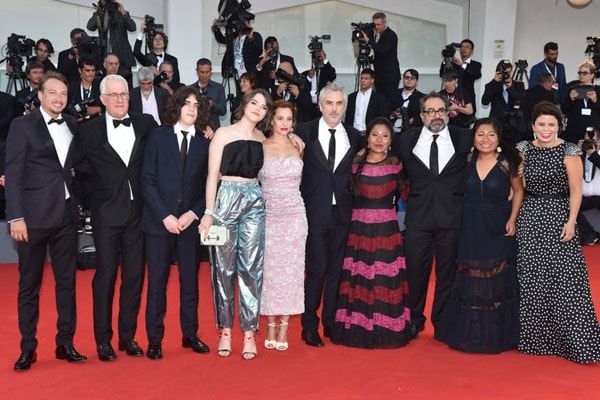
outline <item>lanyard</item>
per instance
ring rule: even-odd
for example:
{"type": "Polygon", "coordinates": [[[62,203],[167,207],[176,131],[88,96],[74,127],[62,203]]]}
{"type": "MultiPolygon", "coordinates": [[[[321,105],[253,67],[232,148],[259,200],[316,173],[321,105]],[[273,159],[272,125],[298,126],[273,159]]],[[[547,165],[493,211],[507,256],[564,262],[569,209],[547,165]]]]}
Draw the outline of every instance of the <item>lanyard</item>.
{"type": "Polygon", "coordinates": [[[548,65],[544,62],[544,65],[547,71],[548,72],[553,76],[554,80],[556,80],[557,74],[557,67],[555,64],[554,69],[554,73],[549,69],[548,65]]]}

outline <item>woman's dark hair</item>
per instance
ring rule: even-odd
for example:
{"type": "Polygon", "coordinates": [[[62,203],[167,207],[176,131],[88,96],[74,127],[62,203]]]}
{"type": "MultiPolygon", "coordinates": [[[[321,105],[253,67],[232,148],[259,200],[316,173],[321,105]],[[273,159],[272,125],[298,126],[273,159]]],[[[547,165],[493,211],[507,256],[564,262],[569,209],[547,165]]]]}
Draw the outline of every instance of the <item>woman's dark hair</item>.
{"type": "Polygon", "coordinates": [[[356,173],[352,174],[352,189],[355,196],[359,197],[358,183],[359,185],[359,178],[361,174],[369,153],[368,138],[371,132],[375,126],[379,125],[383,125],[390,131],[390,136],[393,140],[393,126],[390,121],[390,120],[384,117],[376,117],[369,122],[366,129],[366,138],[367,142],[363,149],[362,155],[356,157],[354,161],[357,165],[357,169],[356,173]]]}
{"type": "Polygon", "coordinates": [[[37,49],[39,45],[40,44],[44,44],[48,51],[48,54],[49,56],[53,54],[54,53],[54,49],[51,42],[47,39],[46,38],[42,38],[38,40],[35,45],[35,49],[37,49]]]}
{"type": "Polygon", "coordinates": [[[563,115],[559,107],[559,106],[547,101],[542,101],[534,106],[531,117],[532,125],[534,125],[537,118],[543,115],[547,115],[555,117],[557,119],[559,126],[559,132],[563,130],[563,115]]]}
{"type": "Polygon", "coordinates": [[[165,124],[172,126],[178,122],[181,114],[181,110],[184,106],[187,99],[191,95],[195,96],[199,104],[197,116],[194,126],[198,133],[202,132],[210,123],[210,108],[208,99],[204,96],[200,96],[192,86],[184,86],[179,89],[168,99],[163,116],[165,124]]]}
{"type": "Polygon", "coordinates": [[[249,82],[252,89],[255,89],[257,85],[257,79],[254,73],[250,73],[246,72],[239,77],[240,81],[243,79],[247,80],[249,82]]]}
{"type": "MultiPolygon", "coordinates": [[[[285,108],[290,109],[292,113],[292,118],[293,128],[296,124],[296,110],[294,105],[290,102],[286,100],[280,99],[273,102],[272,113],[274,119],[275,114],[278,109],[285,108]]],[[[273,133],[272,125],[269,124],[267,132],[265,132],[265,136],[271,136],[273,133]]]]}
{"type": "Polygon", "coordinates": [[[266,131],[270,123],[272,117],[273,103],[271,97],[267,91],[261,88],[251,90],[242,97],[239,107],[235,111],[235,120],[240,121],[244,114],[245,109],[255,95],[259,94],[263,96],[266,102],[267,112],[265,116],[256,126],[257,129],[263,132],[266,131]]]}
{"type": "MultiPolygon", "coordinates": [[[[475,136],[475,132],[483,125],[491,125],[498,136],[500,146],[502,150],[499,155],[499,161],[506,161],[508,173],[511,177],[517,176],[518,174],[519,167],[522,161],[519,151],[513,146],[504,140],[503,137],[502,130],[499,123],[493,118],[481,118],[476,121],[473,127],[473,137],[475,136]]],[[[474,145],[473,149],[473,153],[471,158],[471,162],[475,162],[479,156],[479,152],[474,145]]]]}

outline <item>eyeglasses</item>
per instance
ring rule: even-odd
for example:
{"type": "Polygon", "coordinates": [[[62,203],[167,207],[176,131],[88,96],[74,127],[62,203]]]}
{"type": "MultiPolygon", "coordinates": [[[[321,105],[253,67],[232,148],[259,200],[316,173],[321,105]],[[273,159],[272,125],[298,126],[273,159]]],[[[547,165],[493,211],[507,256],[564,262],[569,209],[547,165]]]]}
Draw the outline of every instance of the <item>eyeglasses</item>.
{"type": "Polygon", "coordinates": [[[412,76],[404,76],[404,79],[407,80],[416,80],[416,77],[412,76]]]}
{"type": "Polygon", "coordinates": [[[124,99],[124,100],[129,98],[129,93],[127,92],[124,92],[120,93],[105,93],[101,95],[107,96],[110,100],[114,101],[118,98],[124,99]]]}
{"type": "Polygon", "coordinates": [[[577,74],[580,75],[587,75],[591,74],[591,72],[585,71],[578,71],[577,74]]]}
{"type": "Polygon", "coordinates": [[[441,108],[439,109],[430,109],[424,110],[421,112],[425,114],[430,117],[436,116],[435,115],[436,113],[440,115],[440,116],[444,116],[447,114],[448,110],[445,108],[441,108]]]}

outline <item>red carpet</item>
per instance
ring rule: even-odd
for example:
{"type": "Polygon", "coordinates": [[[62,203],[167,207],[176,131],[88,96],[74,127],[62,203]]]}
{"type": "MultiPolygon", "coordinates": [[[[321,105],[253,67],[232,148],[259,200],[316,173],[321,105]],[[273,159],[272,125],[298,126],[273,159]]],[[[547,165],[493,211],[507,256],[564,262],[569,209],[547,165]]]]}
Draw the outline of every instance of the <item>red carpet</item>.
{"type": "MultiPolygon", "coordinates": [[[[41,297],[41,314],[38,326],[38,360],[29,372],[13,373],[12,366],[19,353],[19,339],[16,314],[17,274],[16,265],[0,265],[0,395],[2,399],[245,399],[462,399],[537,399],[600,399],[600,365],[579,365],[557,357],[527,356],[514,351],[498,355],[470,355],[454,351],[433,340],[431,326],[405,348],[394,350],[360,350],[336,346],[327,341],[323,349],[310,348],[301,342],[298,317],[291,320],[290,351],[284,352],[263,349],[261,336],[258,359],[248,362],[241,359],[241,333],[235,330],[233,355],[225,360],[216,355],[217,332],[214,323],[207,264],[200,271],[201,303],[200,309],[201,337],[211,348],[211,354],[199,355],[181,347],[178,314],[177,270],[173,268],[169,289],[169,300],[163,361],[152,361],[146,358],[133,359],[119,352],[117,362],[101,363],[96,356],[92,330],[91,271],[78,271],[78,327],[75,343],[79,351],[90,358],[85,364],[73,365],[54,359],[55,312],[52,271],[47,267],[41,297]]],[[[600,246],[584,248],[588,260],[596,311],[600,310],[600,246]]],[[[137,339],[145,350],[146,342],[142,308],[140,315],[137,339]]]]}

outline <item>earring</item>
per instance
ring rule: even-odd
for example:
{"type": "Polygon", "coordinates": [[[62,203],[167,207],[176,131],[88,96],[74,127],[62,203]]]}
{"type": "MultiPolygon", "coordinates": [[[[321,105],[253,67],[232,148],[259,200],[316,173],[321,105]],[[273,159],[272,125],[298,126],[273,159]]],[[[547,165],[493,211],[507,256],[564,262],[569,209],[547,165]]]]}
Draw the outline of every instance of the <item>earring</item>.
{"type": "Polygon", "coordinates": [[[470,153],[473,153],[475,149],[473,145],[470,149],[470,153]]]}
{"type": "Polygon", "coordinates": [[[500,152],[501,154],[502,150],[501,146],[498,146],[496,150],[499,154],[500,152]]]}

